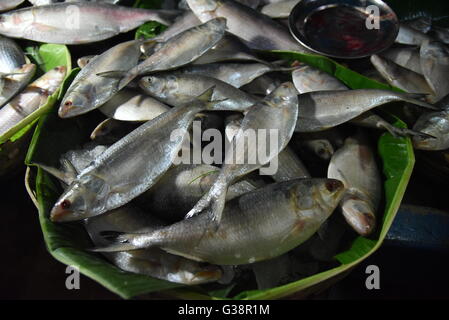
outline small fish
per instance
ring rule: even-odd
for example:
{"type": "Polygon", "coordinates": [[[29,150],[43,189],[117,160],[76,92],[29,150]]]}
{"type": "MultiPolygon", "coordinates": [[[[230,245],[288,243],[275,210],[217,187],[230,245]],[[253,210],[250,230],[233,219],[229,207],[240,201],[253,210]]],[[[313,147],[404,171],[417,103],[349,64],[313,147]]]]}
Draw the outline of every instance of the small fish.
{"type": "Polygon", "coordinates": [[[119,79],[110,78],[99,76],[97,74],[111,69],[128,69],[137,65],[140,54],[140,46],[143,41],[137,40],[133,40],[118,44],[92,59],[77,75],[66,92],[59,108],[58,113],[61,118],[65,118],[77,116],[86,113],[99,107],[111,99],[118,90],[119,79]]]}
{"type": "Polygon", "coordinates": [[[432,137],[414,137],[413,144],[416,149],[433,151],[449,149],[449,94],[437,103],[437,106],[441,107],[442,111],[423,113],[418,119],[413,128],[414,129],[430,135],[432,137]]]}
{"type": "Polygon", "coordinates": [[[317,68],[306,65],[296,69],[292,73],[292,79],[296,89],[297,89],[300,94],[317,91],[330,90],[348,90],[348,87],[338,79],[323,71],[317,68]]]}
{"type": "Polygon", "coordinates": [[[246,114],[243,120],[239,131],[232,141],[230,148],[226,151],[225,160],[219,175],[210,190],[198,202],[195,206],[186,216],[190,218],[208,208],[208,212],[211,216],[214,223],[219,225],[225,202],[228,187],[238,178],[258,169],[268,163],[282,151],[288,143],[293,133],[298,113],[298,108],[297,93],[292,83],[288,82],[278,87],[274,92],[250,108],[246,114]],[[258,137],[258,143],[248,143],[244,141],[248,140],[247,134],[254,134],[255,137],[260,134],[260,130],[264,130],[265,137],[258,137]],[[273,130],[277,133],[277,146],[271,145],[271,136],[273,130]],[[261,156],[256,145],[263,143],[265,148],[265,154],[261,156]]]}
{"type": "MultiPolygon", "coordinates": [[[[211,48],[223,37],[226,27],[226,19],[222,18],[217,18],[182,32],[159,45],[155,52],[142,62],[130,69],[123,69],[126,71],[120,80],[119,89],[123,88],[137,76],[152,72],[168,70],[183,66],[195,60],[211,48]]],[[[124,70],[122,69],[112,69],[113,70],[124,70]]]]}
{"type": "Polygon", "coordinates": [[[243,90],[248,93],[256,95],[260,95],[264,96],[268,95],[276,89],[281,83],[280,79],[273,78],[267,75],[263,75],[253,80],[253,81],[246,85],[241,88],[243,90]]]}
{"type": "Polygon", "coordinates": [[[91,55],[87,56],[84,56],[78,59],[77,62],[78,67],[82,69],[83,68],[92,60],[97,56],[95,55],[91,55]]]}
{"type": "Polygon", "coordinates": [[[314,155],[318,158],[325,161],[329,161],[332,156],[337,148],[343,145],[343,138],[341,132],[337,128],[334,128],[319,132],[301,133],[295,133],[295,141],[299,147],[301,149],[314,155]]]}
{"type": "Polygon", "coordinates": [[[405,68],[413,71],[419,74],[424,75],[421,67],[420,54],[420,49],[417,47],[402,47],[400,48],[390,48],[380,53],[379,55],[405,68]]]}
{"type": "MultiPolygon", "coordinates": [[[[212,165],[198,165],[180,164],[171,168],[152,188],[135,200],[144,208],[148,208],[155,215],[164,221],[175,222],[182,220],[186,214],[210,188],[213,184],[218,175],[220,168],[212,165]]],[[[244,179],[230,186],[226,198],[226,202],[243,194],[256,189],[259,185],[248,179],[244,179]]]]}
{"type": "Polygon", "coordinates": [[[92,132],[90,136],[90,139],[102,144],[111,145],[118,141],[124,137],[132,131],[137,128],[138,124],[131,122],[126,122],[108,118],[100,123],[92,132]]]}
{"type": "Polygon", "coordinates": [[[312,132],[321,131],[333,127],[351,120],[376,107],[394,101],[404,101],[430,109],[435,110],[435,107],[418,99],[426,96],[421,94],[401,93],[386,90],[370,89],[357,89],[359,90],[335,91],[319,91],[302,94],[298,97],[299,103],[302,107],[302,112],[299,113],[296,129],[297,132],[312,132]]]}
{"type": "Polygon", "coordinates": [[[48,5],[29,7],[0,14],[0,34],[14,38],[21,38],[35,41],[62,44],[76,44],[89,43],[107,39],[119,34],[129,31],[148,21],[156,21],[166,25],[170,24],[172,18],[177,15],[178,11],[160,10],[151,10],[126,7],[105,3],[87,2],[68,3],[56,3],[48,5]]]}
{"type": "Polygon", "coordinates": [[[212,85],[216,86],[213,94],[212,101],[223,100],[215,105],[217,111],[218,109],[225,110],[244,111],[259,101],[258,99],[220,80],[200,75],[177,74],[169,73],[159,73],[154,75],[142,78],[139,83],[144,92],[167,104],[174,106],[178,106],[186,103],[212,85]]]}
{"type": "Polygon", "coordinates": [[[449,82],[447,79],[447,75],[449,71],[449,49],[444,45],[435,41],[425,41],[422,45],[420,50],[421,64],[424,76],[430,86],[435,93],[432,97],[432,102],[438,101],[444,97],[449,93],[449,82]]]}
{"type": "Polygon", "coordinates": [[[416,30],[405,24],[401,23],[400,26],[398,35],[395,41],[400,44],[419,46],[425,41],[430,41],[431,37],[417,30],[416,30]]]}
{"type": "Polygon", "coordinates": [[[8,74],[0,75],[0,108],[7,103],[27,86],[34,75],[37,67],[33,64],[25,64],[13,70],[8,74]]]}
{"type": "MultiPolygon", "coordinates": [[[[218,281],[223,275],[221,268],[213,265],[204,265],[178,256],[172,255],[158,248],[151,248],[147,249],[108,253],[104,253],[104,256],[115,265],[123,270],[134,273],[147,275],[155,278],[177,283],[189,285],[194,285],[218,281]]],[[[87,219],[85,223],[86,228],[95,246],[104,246],[108,244],[101,235],[102,232],[107,231],[144,232],[153,232],[163,227],[162,223],[148,214],[141,211],[134,207],[127,205],[101,216],[87,219]]]]}
{"type": "Polygon", "coordinates": [[[151,120],[170,109],[170,107],[147,95],[141,94],[135,91],[127,89],[124,89],[116,94],[113,98],[100,107],[99,110],[108,117],[116,120],[127,121],[146,121],[151,120]]]}
{"type": "Polygon", "coordinates": [[[197,261],[202,261],[220,265],[236,265],[252,263],[277,257],[287,252],[301,244],[313,235],[324,221],[331,215],[341,198],[344,191],[343,185],[339,180],[325,179],[300,179],[275,184],[247,193],[227,203],[222,223],[214,233],[210,228],[210,222],[207,215],[200,215],[193,218],[184,220],[153,232],[140,234],[132,233],[119,234],[115,232],[103,233],[104,237],[115,242],[108,246],[93,250],[100,252],[110,252],[143,248],[158,247],[167,252],[188,258],[197,261]]]}
{"type": "Polygon", "coordinates": [[[417,73],[407,69],[387,59],[383,59],[383,58],[377,55],[371,55],[370,61],[379,72],[385,78],[389,84],[410,93],[425,93],[430,95],[428,97],[431,101],[432,99],[431,95],[435,94],[428,84],[426,80],[423,75],[417,73]]]}
{"type": "Polygon", "coordinates": [[[369,236],[373,231],[376,224],[376,215],[379,205],[382,191],[381,187],[382,183],[373,152],[361,136],[357,136],[346,139],[344,146],[335,152],[330,162],[328,170],[328,178],[338,179],[344,183],[346,191],[340,204],[340,207],[346,220],[356,232],[363,236],[369,236]]]}
{"type": "Polygon", "coordinates": [[[0,136],[16,125],[22,120],[45,104],[49,96],[53,94],[60,86],[66,74],[66,67],[60,66],[49,71],[29,85],[25,90],[15,97],[6,105],[0,109],[0,136]]]}
{"type": "Polygon", "coordinates": [[[205,22],[211,19],[219,17],[223,17],[227,19],[227,31],[235,35],[244,40],[247,45],[252,49],[265,50],[291,50],[306,53],[310,51],[295,41],[286,29],[270,18],[260,13],[253,9],[232,0],[223,1],[213,0],[186,0],[190,8],[201,21],[205,22]]]}
{"type": "Polygon", "coordinates": [[[288,18],[292,9],[302,0],[284,0],[286,1],[282,1],[274,3],[270,3],[262,7],[261,12],[262,13],[272,18],[288,18]]]}
{"type": "Polygon", "coordinates": [[[214,88],[210,88],[197,98],[185,105],[171,109],[158,117],[143,124],[110,147],[89,166],[82,171],[58,199],[51,212],[51,221],[69,221],[78,220],[98,215],[121,206],[127,203],[153,186],[166,171],[170,168],[182,145],[187,131],[194,119],[196,114],[204,110],[214,109],[214,102],[209,102],[214,88]],[[172,136],[175,131],[178,135],[172,136]]]}

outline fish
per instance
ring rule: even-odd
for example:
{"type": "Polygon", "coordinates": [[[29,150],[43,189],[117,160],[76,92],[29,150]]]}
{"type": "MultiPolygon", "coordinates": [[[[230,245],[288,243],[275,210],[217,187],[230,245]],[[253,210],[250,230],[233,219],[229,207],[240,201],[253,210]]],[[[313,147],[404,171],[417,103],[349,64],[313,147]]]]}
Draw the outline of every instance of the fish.
{"type": "Polygon", "coordinates": [[[232,0],[221,1],[215,0],[186,0],[190,8],[195,14],[200,21],[205,22],[211,19],[219,17],[223,17],[227,19],[227,31],[241,38],[251,49],[264,50],[288,50],[297,51],[303,53],[309,53],[311,52],[297,42],[293,38],[285,28],[270,18],[260,13],[253,9],[232,0]]]}
{"type": "Polygon", "coordinates": [[[338,128],[333,128],[327,130],[318,132],[302,133],[294,133],[295,141],[300,148],[306,152],[314,155],[318,158],[325,161],[329,161],[332,156],[337,148],[343,145],[343,140],[342,134],[338,128]]]}
{"type": "Polygon", "coordinates": [[[86,1],[97,2],[101,2],[113,4],[116,4],[121,1],[119,0],[29,0],[29,2],[33,4],[35,6],[50,5],[48,4],[67,2],[79,2],[86,1]]]}
{"type": "Polygon", "coordinates": [[[243,87],[241,89],[248,93],[256,95],[261,95],[263,96],[268,95],[276,89],[281,83],[279,79],[271,77],[267,75],[262,75],[243,87]]]}
{"type": "Polygon", "coordinates": [[[133,40],[124,42],[112,47],[94,58],[78,73],[65,93],[58,111],[58,115],[62,118],[67,118],[77,116],[86,113],[99,107],[111,99],[118,90],[119,79],[99,76],[97,74],[104,71],[108,71],[112,68],[117,69],[128,69],[137,65],[140,55],[140,50],[141,40],[133,40]]]}
{"type": "Polygon", "coordinates": [[[403,24],[413,29],[421,32],[425,34],[427,34],[432,28],[432,18],[430,17],[419,17],[414,19],[403,22],[403,24]]]}
{"type": "Polygon", "coordinates": [[[240,90],[220,80],[205,76],[199,75],[178,74],[168,73],[158,73],[147,77],[143,77],[139,82],[141,89],[147,94],[167,104],[174,106],[178,106],[187,102],[211,86],[215,86],[214,94],[211,101],[223,100],[215,106],[216,110],[245,111],[259,101],[259,99],[240,90]]]}
{"type": "Polygon", "coordinates": [[[432,95],[435,94],[428,84],[424,76],[413,71],[407,69],[393,62],[374,54],[370,57],[370,61],[378,71],[387,81],[391,85],[410,93],[424,93],[428,94],[428,99],[432,101],[432,95]]]}
{"type": "Polygon", "coordinates": [[[128,122],[116,120],[112,118],[108,118],[96,126],[90,135],[90,139],[99,143],[111,145],[118,141],[135,129],[140,125],[133,122],[128,122]]]}
{"type": "Polygon", "coordinates": [[[225,34],[219,42],[201,56],[192,62],[192,64],[204,64],[231,61],[256,62],[263,63],[267,63],[257,57],[239,38],[233,35],[229,34],[225,34]]]}
{"type": "Polygon", "coordinates": [[[421,67],[420,54],[420,47],[402,47],[400,48],[390,48],[386,50],[379,53],[379,55],[405,68],[415,72],[419,74],[424,75],[421,67]]]}
{"type": "Polygon", "coordinates": [[[400,25],[398,34],[396,39],[396,43],[408,45],[421,46],[422,43],[427,40],[427,41],[431,40],[431,37],[417,30],[416,30],[405,24],[401,23],[400,25]]]}
{"type": "Polygon", "coordinates": [[[359,90],[335,91],[319,91],[302,94],[298,96],[299,104],[302,108],[299,114],[295,132],[316,132],[331,128],[351,120],[376,107],[394,101],[404,101],[426,108],[433,110],[438,109],[431,105],[418,99],[422,98],[426,95],[407,93],[400,93],[386,90],[374,89],[357,89],[359,90]]]}
{"type": "Polygon", "coordinates": [[[136,28],[147,21],[156,21],[166,25],[170,24],[172,18],[177,15],[179,11],[157,10],[151,10],[119,6],[107,3],[86,1],[73,3],[55,3],[41,6],[29,7],[0,14],[0,34],[10,37],[26,39],[41,42],[72,45],[101,41],[136,28]]]}
{"type": "Polygon", "coordinates": [[[26,87],[21,93],[13,98],[10,102],[0,109],[0,136],[12,128],[29,115],[44,105],[47,101],[48,97],[57,91],[62,83],[67,71],[66,67],[60,66],[49,71],[26,87]]]}
{"type": "Polygon", "coordinates": [[[188,10],[190,11],[186,11],[180,16],[165,30],[161,33],[155,36],[153,39],[162,42],[166,42],[171,38],[187,30],[197,26],[201,24],[201,22],[192,11],[188,10]]]}
{"type": "Polygon", "coordinates": [[[84,56],[78,59],[77,60],[77,64],[80,69],[84,68],[92,59],[96,57],[96,55],[87,55],[89,56],[84,56]]]}
{"type": "Polygon", "coordinates": [[[437,151],[449,149],[449,94],[436,103],[441,109],[441,111],[424,113],[418,118],[413,128],[414,129],[430,135],[432,137],[413,137],[413,145],[415,149],[431,151],[437,151]]]}
{"type": "Polygon", "coordinates": [[[263,14],[268,16],[272,18],[288,18],[292,9],[302,0],[284,0],[286,1],[281,1],[279,2],[266,4],[266,5],[262,7],[261,12],[263,14]]]}
{"type": "Polygon", "coordinates": [[[244,175],[256,170],[268,163],[280,153],[287,145],[293,133],[298,115],[298,106],[297,93],[291,81],[282,84],[272,93],[249,109],[243,120],[239,131],[233,139],[231,145],[226,152],[224,163],[216,180],[209,190],[187,214],[185,218],[190,218],[204,210],[210,215],[212,224],[219,225],[225,203],[226,195],[229,185],[244,175]],[[271,136],[275,130],[277,136],[277,145],[273,146],[271,136]],[[257,143],[247,141],[252,134],[257,143]],[[260,153],[261,144],[263,144],[264,154],[260,153]],[[263,135],[260,130],[265,130],[263,135]]]}
{"type": "Polygon", "coordinates": [[[373,152],[362,135],[357,135],[346,139],[344,146],[336,151],[332,157],[328,169],[328,178],[335,179],[342,181],[345,187],[346,191],[339,205],[344,217],[348,223],[356,232],[362,236],[368,236],[374,231],[376,224],[376,213],[379,207],[382,189],[382,183],[373,152]]]}
{"type": "MultiPolygon", "coordinates": [[[[317,91],[328,90],[350,90],[343,82],[329,74],[319,69],[309,66],[304,66],[292,72],[292,77],[296,88],[300,94],[317,91]]],[[[429,137],[421,132],[417,132],[406,128],[400,128],[396,127],[371,111],[367,111],[349,121],[358,126],[371,128],[384,129],[391,133],[394,137],[422,136],[429,137]]],[[[305,139],[305,147],[310,150],[319,157],[324,160],[329,160],[334,151],[327,138],[317,137],[318,139],[313,138],[311,139],[305,139]]]]}
{"type": "MultiPolygon", "coordinates": [[[[142,62],[125,72],[120,79],[119,90],[123,88],[137,76],[152,72],[168,70],[183,66],[195,60],[216,44],[224,35],[226,27],[226,19],[222,18],[216,18],[182,32],[159,45],[155,52],[142,62]]],[[[116,71],[112,68],[113,73],[116,71]]]]}
{"type": "MultiPolygon", "coordinates": [[[[121,269],[129,272],[146,275],[167,281],[189,285],[194,285],[218,281],[223,277],[223,271],[219,266],[209,265],[203,265],[197,262],[167,253],[159,248],[150,248],[140,250],[106,253],[103,254],[108,260],[121,269]]],[[[163,223],[148,214],[130,205],[116,209],[104,215],[90,218],[85,220],[85,226],[95,246],[105,246],[109,243],[101,236],[101,232],[108,231],[145,232],[153,232],[164,226],[163,223]]]]}
{"type": "Polygon", "coordinates": [[[130,89],[124,89],[116,94],[114,97],[99,108],[100,111],[109,118],[122,121],[146,121],[154,119],[161,114],[170,110],[170,107],[159,101],[149,96],[130,89]]]}
{"type": "MultiPolygon", "coordinates": [[[[277,182],[281,182],[295,179],[296,178],[311,178],[311,176],[303,162],[299,158],[297,154],[287,145],[277,156],[277,169],[275,173],[270,177],[277,182]]],[[[238,115],[227,117],[226,122],[227,122],[225,132],[228,143],[232,143],[233,138],[237,135],[240,129],[243,120],[243,116],[238,115]]]]}
{"type": "Polygon", "coordinates": [[[196,261],[200,261],[220,265],[234,265],[249,264],[277,257],[300,245],[316,232],[320,226],[332,213],[337,206],[344,191],[343,185],[339,180],[325,179],[297,179],[289,181],[270,185],[245,194],[229,202],[226,207],[222,223],[214,233],[210,228],[210,223],[207,215],[199,215],[191,219],[187,219],[150,233],[130,233],[104,232],[103,236],[110,241],[111,245],[92,250],[98,252],[111,252],[144,248],[157,247],[167,252],[196,261]]]}
{"type": "Polygon", "coordinates": [[[7,11],[12,9],[18,6],[24,2],[24,0],[2,0],[4,1],[0,1],[0,11],[7,11]]]}
{"type": "Polygon", "coordinates": [[[273,65],[261,63],[210,63],[212,64],[190,65],[182,68],[175,73],[186,74],[196,74],[211,77],[227,83],[237,88],[239,88],[251,82],[258,77],[270,72],[283,71],[291,71],[291,68],[284,68],[273,65]]]}
{"type": "Polygon", "coordinates": [[[195,115],[201,111],[214,108],[214,102],[209,102],[213,92],[213,86],[192,101],[179,107],[173,108],[154,119],[146,122],[115,143],[83,170],[57,200],[51,211],[50,219],[55,222],[74,221],[102,214],[119,207],[127,203],[152,187],[171,166],[181,147],[187,131],[194,119],[195,115]]]}
{"type": "MultiPolygon", "coordinates": [[[[182,220],[186,214],[210,188],[213,184],[218,175],[220,168],[212,165],[200,164],[180,164],[169,169],[167,172],[153,187],[136,199],[140,206],[144,208],[148,208],[152,214],[164,221],[173,223],[182,220]]],[[[230,186],[226,198],[226,202],[246,193],[254,190],[260,185],[248,179],[244,179],[230,186]]]]}
{"type": "Polygon", "coordinates": [[[445,45],[435,41],[425,41],[422,45],[420,50],[421,64],[424,76],[430,86],[435,93],[431,100],[433,102],[439,101],[441,99],[449,93],[449,83],[446,76],[449,71],[449,49],[447,49],[445,45]]]}

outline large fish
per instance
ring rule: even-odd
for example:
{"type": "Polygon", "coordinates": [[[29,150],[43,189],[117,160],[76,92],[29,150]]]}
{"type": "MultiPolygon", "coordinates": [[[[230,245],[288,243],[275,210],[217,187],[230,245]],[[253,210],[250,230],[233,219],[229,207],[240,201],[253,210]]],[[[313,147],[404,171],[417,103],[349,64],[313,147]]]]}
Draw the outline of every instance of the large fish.
{"type": "Polygon", "coordinates": [[[194,119],[196,114],[204,110],[214,109],[214,102],[209,102],[214,88],[210,88],[198,98],[185,105],[171,109],[158,117],[143,124],[110,147],[89,166],[82,171],[58,199],[51,212],[51,220],[56,221],[67,221],[78,220],[98,215],[121,206],[127,203],[153,186],[159,179],[171,166],[181,148],[187,131],[194,119]]]}
{"type": "Polygon", "coordinates": [[[25,8],[5,13],[0,15],[0,34],[15,38],[22,38],[35,41],[63,44],[77,44],[94,42],[110,38],[118,34],[129,31],[148,21],[156,21],[168,25],[178,11],[152,10],[124,7],[106,3],[90,2],[68,2],[25,8]]]}
{"type": "Polygon", "coordinates": [[[357,136],[346,139],[345,144],[342,148],[336,151],[331,160],[328,170],[328,177],[342,181],[347,189],[340,205],[341,209],[346,220],[353,228],[357,232],[362,236],[366,236],[372,233],[376,224],[376,213],[380,203],[382,183],[372,150],[360,136],[357,136]]]}
{"type": "Polygon", "coordinates": [[[53,94],[60,86],[66,74],[66,68],[62,66],[61,67],[57,67],[49,71],[29,85],[25,90],[15,97],[6,105],[0,109],[0,135],[6,132],[46,103],[49,96],[53,94]]]}
{"type": "Polygon", "coordinates": [[[158,247],[170,253],[182,256],[193,260],[222,265],[236,265],[252,263],[265,260],[279,256],[296,247],[312,236],[326,219],[330,216],[340,200],[344,190],[343,184],[339,180],[325,179],[300,179],[274,184],[245,194],[231,201],[227,204],[222,222],[215,232],[210,228],[210,222],[207,215],[200,215],[191,219],[187,219],[154,232],[138,234],[122,234],[117,237],[117,232],[103,233],[106,238],[117,242],[105,247],[94,250],[108,252],[154,247],[158,247]]]}
{"type": "Polygon", "coordinates": [[[287,145],[293,133],[298,113],[298,106],[297,93],[292,83],[284,83],[268,96],[249,109],[243,120],[239,131],[232,141],[231,145],[226,152],[224,163],[216,180],[208,192],[198,202],[186,217],[191,217],[205,210],[211,217],[214,223],[218,225],[221,219],[228,188],[236,179],[262,167],[278,155],[287,145]],[[251,137],[257,141],[249,141],[251,137]],[[276,133],[275,139],[271,138],[276,133]]]}
{"type": "Polygon", "coordinates": [[[310,51],[294,40],[288,31],[284,27],[263,14],[260,13],[255,10],[232,0],[225,0],[221,1],[215,0],[186,0],[190,8],[201,21],[205,22],[211,19],[219,17],[223,17],[227,19],[227,30],[245,41],[250,48],[264,50],[291,50],[301,52],[308,52],[310,51]]]}

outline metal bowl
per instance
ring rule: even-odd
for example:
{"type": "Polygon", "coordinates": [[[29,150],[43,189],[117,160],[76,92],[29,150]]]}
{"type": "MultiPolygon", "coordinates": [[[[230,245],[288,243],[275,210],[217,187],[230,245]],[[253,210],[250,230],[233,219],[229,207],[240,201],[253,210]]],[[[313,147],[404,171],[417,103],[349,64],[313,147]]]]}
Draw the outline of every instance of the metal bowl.
{"type": "Polygon", "coordinates": [[[289,17],[289,25],[290,31],[296,40],[309,49],[317,53],[331,57],[348,59],[363,58],[379,52],[391,46],[395,40],[399,31],[399,22],[397,16],[389,6],[380,0],[301,0],[292,10],[289,17]],[[371,6],[375,6],[376,11],[370,11],[371,6]]]}

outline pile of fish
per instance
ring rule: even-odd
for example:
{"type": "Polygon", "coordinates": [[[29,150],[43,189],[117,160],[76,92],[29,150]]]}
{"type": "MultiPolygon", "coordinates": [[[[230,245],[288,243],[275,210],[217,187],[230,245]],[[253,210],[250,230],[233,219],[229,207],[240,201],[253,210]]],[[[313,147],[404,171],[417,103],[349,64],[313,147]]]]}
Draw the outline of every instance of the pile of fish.
{"type": "MultiPolygon", "coordinates": [[[[259,288],[268,288],[316,273],[322,265],[328,266],[344,243],[345,236],[374,234],[382,200],[382,180],[372,142],[373,133],[387,131],[397,137],[413,137],[415,147],[428,150],[449,149],[449,87],[444,78],[449,63],[445,29],[428,26],[435,38],[415,29],[423,26],[423,19],[402,25],[397,41],[409,46],[396,46],[370,58],[372,64],[385,80],[406,92],[372,89],[352,90],[335,77],[311,66],[270,58],[258,50],[289,50],[304,53],[311,53],[293,39],[282,21],[297,1],[263,1],[201,0],[167,1],[161,10],[136,9],[117,5],[112,1],[54,3],[50,1],[32,1],[37,5],[0,14],[0,34],[10,37],[72,45],[100,41],[131,30],[150,20],[170,26],[154,38],[122,42],[97,55],[81,57],[78,61],[80,69],[60,103],[58,114],[62,121],[91,112],[101,112],[105,118],[91,134],[91,141],[61,155],[59,169],[42,163],[41,167],[59,179],[64,190],[51,211],[51,221],[64,223],[82,221],[94,244],[90,250],[99,252],[121,269],[184,284],[216,282],[226,283],[248,271],[253,272],[259,288]],[[395,127],[376,113],[376,108],[392,102],[406,102],[405,111],[419,116],[413,130],[395,127]],[[210,134],[206,140],[219,139],[225,153],[195,140],[198,125],[201,132],[210,134]],[[213,162],[197,161],[195,152],[199,147],[200,155],[209,154],[213,162]],[[277,132],[273,140],[261,132],[277,132]],[[265,147],[264,157],[252,157],[265,147]],[[255,132],[254,140],[249,143],[248,132],[255,132]],[[272,165],[276,170],[267,174],[272,165]]],[[[23,113],[28,114],[59,86],[66,72],[63,67],[56,68],[26,87],[36,67],[25,62],[23,54],[11,40],[2,37],[0,56],[15,57],[6,64],[0,59],[5,86],[1,99],[7,103],[0,111],[0,131],[4,131],[23,113]],[[15,54],[3,54],[7,49],[15,54]]]]}

